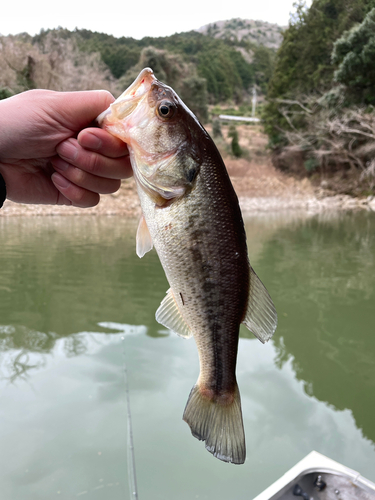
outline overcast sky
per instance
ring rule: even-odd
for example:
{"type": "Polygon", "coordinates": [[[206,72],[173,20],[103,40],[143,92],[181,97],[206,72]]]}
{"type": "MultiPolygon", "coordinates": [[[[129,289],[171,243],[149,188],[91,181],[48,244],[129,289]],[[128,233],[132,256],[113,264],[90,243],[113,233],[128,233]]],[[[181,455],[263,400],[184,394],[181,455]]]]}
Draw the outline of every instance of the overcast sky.
{"type": "Polygon", "coordinates": [[[61,0],[56,2],[44,0],[5,0],[0,12],[0,34],[5,35],[26,32],[32,35],[39,33],[41,29],[55,28],[59,26],[72,30],[77,27],[110,34],[117,37],[128,36],[139,39],[148,36],[166,36],[181,32],[197,29],[202,26],[216,21],[236,18],[261,20],[286,26],[295,0],[228,0],[224,1],[216,0],[192,0],[178,1],[166,0],[162,1],[148,0],[115,0],[96,2],[92,0],[61,0]]]}

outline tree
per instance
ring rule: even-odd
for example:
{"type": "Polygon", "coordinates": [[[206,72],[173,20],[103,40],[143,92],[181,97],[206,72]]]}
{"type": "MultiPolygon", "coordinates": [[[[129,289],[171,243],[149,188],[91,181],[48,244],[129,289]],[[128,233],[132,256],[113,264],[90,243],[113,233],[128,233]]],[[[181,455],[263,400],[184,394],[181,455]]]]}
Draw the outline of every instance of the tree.
{"type": "Polygon", "coordinates": [[[182,80],[181,93],[181,97],[195,115],[199,118],[202,123],[205,123],[208,119],[207,90],[207,83],[205,79],[200,77],[196,75],[192,75],[182,80]]]}
{"type": "Polygon", "coordinates": [[[144,48],[141,53],[139,62],[129,70],[119,81],[119,85],[124,89],[130,85],[144,67],[150,67],[154,72],[156,78],[170,86],[177,92],[186,104],[198,117],[204,123],[208,118],[207,95],[207,87],[206,80],[197,75],[195,67],[190,63],[185,62],[182,56],[178,54],[174,54],[167,51],[150,46],[144,48]]]}
{"type": "Polygon", "coordinates": [[[266,94],[268,85],[273,73],[275,62],[275,58],[276,54],[274,50],[261,45],[253,47],[254,56],[253,57],[253,62],[251,67],[254,73],[254,81],[265,95],[266,94]]]}
{"type": "Polygon", "coordinates": [[[361,24],[353,27],[351,30],[347,31],[335,42],[332,56],[332,60],[338,67],[334,75],[334,79],[345,86],[348,96],[357,103],[375,104],[375,9],[374,7],[367,15],[361,24]]]}
{"type": "Polygon", "coordinates": [[[238,132],[236,128],[233,124],[231,124],[229,130],[228,136],[232,138],[231,145],[231,149],[232,153],[235,157],[239,158],[241,157],[243,153],[241,148],[239,144],[239,137],[238,132]]]}
{"type": "MultiPolygon", "coordinates": [[[[309,10],[302,1],[295,5],[296,9],[290,20],[288,29],[284,32],[282,44],[276,56],[275,69],[268,88],[267,103],[264,109],[264,116],[265,128],[270,138],[271,146],[276,147],[286,145],[286,140],[282,130],[291,129],[286,117],[280,111],[280,100],[298,99],[310,94],[322,94],[331,88],[336,67],[332,63],[331,55],[336,41],[344,32],[350,29],[355,25],[362,22],[367,13],[375,5],[375,0],[314,0],[309,10]]],[[[304,127],[305,121],[302,114],[300,122],[295,124],[297,128],[304,127]]]]}
{"type": "Polygon", "coordinates": [[[87,53],[80,50],[74,37],[66,36],[66,30],[52,30],[52,31],[41,33],[36,42],[32,43],[33,39],[28,35],[23,35],[0,37],[0,88],[7,88],[9,92],[14,93],[22,92],[31,88],[43,88],[61,91],[98,89],[104,88],[109,90],[113,93],[117,93],[115,82],[108,69],[101,60],[98,53],[87,53]]]}

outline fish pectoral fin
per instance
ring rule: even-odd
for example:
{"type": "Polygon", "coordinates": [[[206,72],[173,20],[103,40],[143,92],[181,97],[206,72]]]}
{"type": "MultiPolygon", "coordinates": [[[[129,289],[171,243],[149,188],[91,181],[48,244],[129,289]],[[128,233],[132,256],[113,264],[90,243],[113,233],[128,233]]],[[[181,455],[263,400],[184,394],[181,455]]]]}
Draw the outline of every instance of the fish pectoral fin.
{"type": "Polygon", "coordinates": [[[136,237],[136,251],[137,255],[141,258],[149,251],[153,248],[153,244],[151,236],[144,217],[142,214],[138,227],[136,237]]]}
{"type": "Polygon", "coordinates": [[[162,205],[167,201],[183,196],[188,188],[186,181],[182,183],[181,179],[176,179],[172,176],[165,174],[160,178],[160,162],[157,168],[153,167],[139,159],[133,169],[135,178],[138,183],[147,194],[158,206],[162,205]]]}
{"type": "Polygon", "coordinates": [[[185,338],[189,338],[192,336],[192,332],[190,328],[182,316],[177,303],[171,289],[169,289],[166,296],[165,296],[156,312],[156,321],[173,331],[180,336],[185,338]]]}
{"type": "Polygon", "coordinates": [[[186,186],[164,186],[144,180],[143,179],[142,185],[143,189],[147,192],[148,196],[154,201],[157,206],[162,206],[168,201],[183,196],[186,190],[186,186]]]}
{"type": "Polygon", "coordinates": [[[267,342],[273,335],[277,326],[277,314],[272,300],[267,290],[253,269],[250,266],[250,284],[247,310],[243,324],[263,343],[267,342]]]}

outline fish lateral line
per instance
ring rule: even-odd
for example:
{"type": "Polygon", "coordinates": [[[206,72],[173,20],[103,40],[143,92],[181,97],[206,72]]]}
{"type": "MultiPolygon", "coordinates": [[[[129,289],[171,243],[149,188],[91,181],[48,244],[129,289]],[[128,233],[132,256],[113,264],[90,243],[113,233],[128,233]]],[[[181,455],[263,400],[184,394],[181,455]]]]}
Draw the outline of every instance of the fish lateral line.
{"type": "Polygon", "coordinates": [[[182,417],[189,425],[192,435],[205,442],[206,449],[218,459],[235,464],[243,464],[246,458],[246,448],[239,391],[235,376],[239,330],[241,322],[264,344],[271,338],[277,326],[277,314],[272,300],[263,284],[250,265],[247,255],[245,230],[237,196],[222,158],[217,147],[201,123],[171,88],[158,80],[150,68],[145,68],[117,100],[98,117],[100,126],[128,144],[130,158],[144,217],[140,221],[137,232],[137,254],[141,257],[155,245],[170,286],[155,315],[157,322],[184,338],[196,337],[202,372],[191,391],[182,417]],[[210,342],[204,342],[208,334],[210,342]]]}

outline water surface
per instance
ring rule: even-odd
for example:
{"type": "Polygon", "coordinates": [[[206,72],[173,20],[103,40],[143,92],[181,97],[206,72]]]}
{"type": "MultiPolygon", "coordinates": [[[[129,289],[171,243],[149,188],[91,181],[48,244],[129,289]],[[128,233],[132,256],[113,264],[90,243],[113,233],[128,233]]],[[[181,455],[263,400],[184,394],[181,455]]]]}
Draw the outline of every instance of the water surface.
{"type": "Polygon", "coordinates": [[[192,435],[181,417],[189,392],[198,375],[198,359],[195,344],[169,333],[155,321],[154,314],[168,287],[155,251],[140,260],[135,254],[136,222],[116,217],[66,217],[0,218],[0,491],[6,500],[39,500],[80,498],[121,500],[131,498],[129,491],[127,418],[125,365],[131,406],[139,499],[251,499],[313,449],[354,468],[375,482],[375,337],[374,333],[375,273],[375,215],[366,213],[312,216],[284,214],[256,216],[246,221],[251,262],[272,295],[279,314],[279,326],[273,340],[264,346],[242,327],[238,361],[238,379],[241,392],[248,456],[242,467],[216,461],[192,435]]]}

